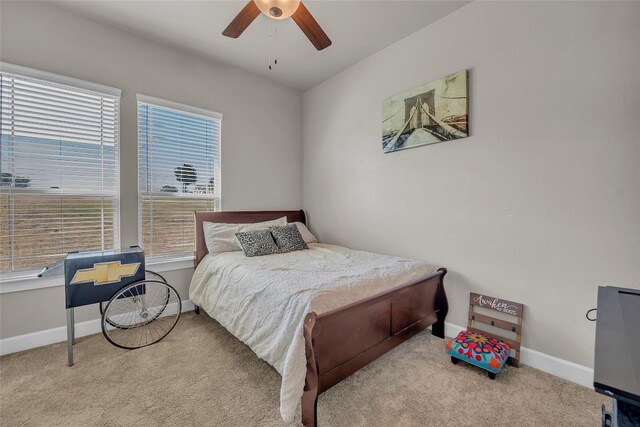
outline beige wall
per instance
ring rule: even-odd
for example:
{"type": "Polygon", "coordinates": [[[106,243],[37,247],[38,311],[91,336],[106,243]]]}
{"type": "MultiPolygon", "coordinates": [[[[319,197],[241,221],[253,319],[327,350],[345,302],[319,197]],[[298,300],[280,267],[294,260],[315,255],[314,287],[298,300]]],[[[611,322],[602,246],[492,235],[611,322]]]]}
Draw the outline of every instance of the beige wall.
{"type": "Polygon", "coordinates": [[[425,259],[450,269],[446,282],[451,308],[447,321],[465,326],[470,290],[525,303],[524,346],[584,365],[592,367],[595,325],[584,318],[585,311],[595,306],[598,285],[608,284],[640,289],[640,3],[474,2],[317,86],[304,94],[304,204],[311,226],[321,240],[362,249],[425,259]],[[381,105],[384,98],[464,68],[470,69],[470,138],[383,155],[381,148],[381,105]]]}
{"type": "MultiPolygon", "coordinates": [[[[238,69],[213,63],[72,14],[49,4],[2,1],[0,12],[0,59],[7,62],[73,77],[122,89],[121,115],[121,241],[124,246],[137,243],[137,151],[136,94],[140,93],[223,113],[222,138],[222,205],[225,210],[244,209],[299,209],[302,203],[302,97],[299,92],[238,69]]],[[[65,325],[63,288],[54,288],[5,294],[0,295],[0,337],[4,338],[65,325]]],[[[188,299],[188,284],[192,269],[166,273],[167,277],[176,284],[183,299],[188,299]]],[[[97,308],[89,307],[78,311],[77,320],[81,321],[97,317],[97,308]]]]}
{"type": "MultiPolygon", "coordinates": [[[[584,320],[584,312],[595,305],[596,288],[600,283],[639,288],[640,268],[640,57],[640,3],[473,3],[360,63],[304,94],[304,118],[301,94],[238,69],[215,64],[74,15],[48,4],[1,2],[0,60],[121,88],[122,244],[136,244],[137,225],[135,93],[140,93],[223,112],[223,205],[225,209],[299,208],[303,199],[301,181],[304,166],[304,205],[312,227],[322,240],[352,247],[431,260],[451,269],[446,283],[451,305],[448,321],[464,326],[468,292],[474,291],[525,302],[525,346],[591,367],[594,325],[584,320]],[[471,107],[471,138],[383,155],[380,146],[380,112],[382,99],[462,68],[470,69],[471,107]]],[[[64,325],[62,287],[0,295],[0,338],[4,338],[64,325]]],[[[185,298],[192,269],[164,273],[185,298]]],[[[94,306],[79,309],[78,322],[98,317],[94,306]]]]}

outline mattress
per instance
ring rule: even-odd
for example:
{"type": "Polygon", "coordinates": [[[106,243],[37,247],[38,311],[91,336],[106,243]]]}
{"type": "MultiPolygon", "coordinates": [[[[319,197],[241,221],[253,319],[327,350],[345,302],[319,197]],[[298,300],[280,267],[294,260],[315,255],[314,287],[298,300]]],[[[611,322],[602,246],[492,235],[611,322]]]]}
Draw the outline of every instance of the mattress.
{"type": "Polygon", "coordinates": [[[203,309],[229,331],[253,350],[256,355],[274,367],[282,377],[280,396],[280,412],[285,422],[292,422],[302,395],[306,373],[306,362],[302,328],[305,315],[312,310],[319,314],[419,280],[436,271],[438,267],[421,261],[348,249],[340,246],[325,244],[309,244],[309,250],[257,257],[247,257],[240,251],[207,255],[198,266],[191,281],[189,295],[192,302],[203,309]]]}

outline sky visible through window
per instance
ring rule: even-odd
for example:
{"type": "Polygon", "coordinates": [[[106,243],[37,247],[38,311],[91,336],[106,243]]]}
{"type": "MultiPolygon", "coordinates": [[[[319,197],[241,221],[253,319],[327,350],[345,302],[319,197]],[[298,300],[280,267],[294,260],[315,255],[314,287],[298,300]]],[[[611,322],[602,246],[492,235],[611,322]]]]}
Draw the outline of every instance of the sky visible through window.
{"type": "Polygon", "coordinates": [[[0,167],[2,174],[2,187],[12,187],[17,189],[46,190],[59,190],[63,192],[115,192],[117,180],[115,162],[117,161],[114,144],[86,143],[18,136],[2,135],[2,148],[0,152],[0,167]]]}
{"type": "MultiPolygon", "coordinates": [[[[160,113],[148,114],[147,109],[152,107],[141,107],[139,134],[141,147],[140,152],[140,191],[146,192],[212,193],[214,172],[213,152],[216,148],[213,144],[217,124],[212,120],[165,110],[160,113]],[[191,165],[194,169],[185,169],[185,165],[191,165]],[[191,183],[189,177],[195,177],[195,182],[191,183]]],[[[85,190],[97,191],[115,191],[116,180],[114,162],[117,161],[114,144],[101,144],[90,142],[74,142],[3,134],[0,155],[0,168],[3,175],[2,186],[38,190],[55,190],[78,192],[85,190]]]]}
{"type": "Polygon", "coordinates": [[[217,121],[209,118],[179,112],[147,104],[140,103],[138,108],[139,130],[139,157],[140,191],[145,193],[168,192],[210,194],[214,192],[214,159],[216,150],[215,139],[220,130],[217,121]]]}

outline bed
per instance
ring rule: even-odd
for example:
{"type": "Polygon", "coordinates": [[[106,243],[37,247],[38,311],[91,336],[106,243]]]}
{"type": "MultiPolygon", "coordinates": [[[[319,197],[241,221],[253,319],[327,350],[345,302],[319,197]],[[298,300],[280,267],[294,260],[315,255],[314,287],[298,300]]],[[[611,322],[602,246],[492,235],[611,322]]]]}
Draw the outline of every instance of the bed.
{"type": "Polygon", "coordinates": [[[195,271],[190,288],[190,298],[196,306],[197,313],[202,309],[269,363],[282,375],[280,410],[284,421],[292,422],[300,401],[302,422],[306,426],[317,426],[317,399],[320,394],[419,332],[431,326],[433,335],[444,338],[444,323],[448,308],[443,282],[446,270],[420,261],[369,253],[326,244],[309,244],[309,250],[250,258],[239,252],[208,254],[203,227],[204,222],[225,223],[252,223],[266,221],[286,216],[289,223],[297,222],[306,223],[304,211],[245,211],[241,212],[199,212],[195,214],[196,236],[195,271]]]}

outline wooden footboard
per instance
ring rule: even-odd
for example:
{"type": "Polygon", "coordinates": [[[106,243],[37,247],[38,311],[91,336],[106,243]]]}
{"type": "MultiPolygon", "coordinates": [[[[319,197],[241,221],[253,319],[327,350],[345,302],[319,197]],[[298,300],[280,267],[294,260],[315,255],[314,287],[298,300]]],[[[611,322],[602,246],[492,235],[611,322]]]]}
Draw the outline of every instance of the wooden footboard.
{"type": "Polygon", "coordinates": [[[302,399],[302,421],[306,427],[317,426],[317,396],[382,355],[431,325],[433,335],[444,338],[444,323],[448,307],[443,281],[447,269],[441,268],[436,272],[421,280],[320,315],[313,312],[306,314],[304,326],[305,349],[307,361],[307,371],[304,392],[302,399]]]}

